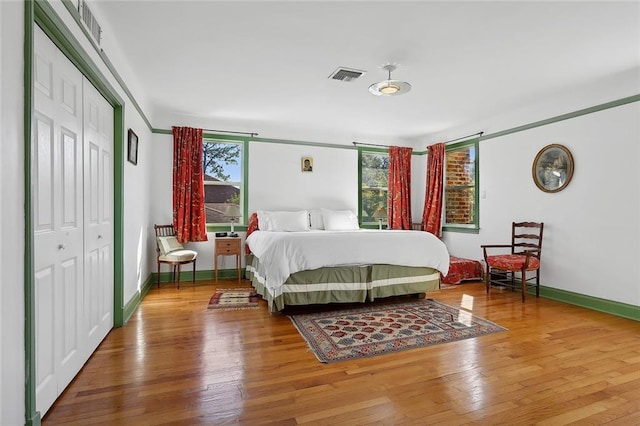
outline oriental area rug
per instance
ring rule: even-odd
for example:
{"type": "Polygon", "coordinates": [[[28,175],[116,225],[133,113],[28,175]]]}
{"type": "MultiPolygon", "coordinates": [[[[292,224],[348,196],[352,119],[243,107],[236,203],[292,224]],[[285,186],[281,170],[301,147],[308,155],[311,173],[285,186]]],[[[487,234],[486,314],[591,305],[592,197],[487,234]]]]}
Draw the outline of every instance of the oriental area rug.
{"type": "Polygon", "coordinates": [[[320,362],[328,363],[369,357],[481,336],[507,330],[502,327],[465,311],[432,300],[428,299],[411,302],[362,307],[331,312],[291,315],[292,321],[320,362]]]}
{"type": "Polygon", "coordinates": [[[208,305],[208,309],[223,310],[257,309],[259,307],[258,303],[259,297],[253,288],[218,288],[211,298],[208,305]]]}

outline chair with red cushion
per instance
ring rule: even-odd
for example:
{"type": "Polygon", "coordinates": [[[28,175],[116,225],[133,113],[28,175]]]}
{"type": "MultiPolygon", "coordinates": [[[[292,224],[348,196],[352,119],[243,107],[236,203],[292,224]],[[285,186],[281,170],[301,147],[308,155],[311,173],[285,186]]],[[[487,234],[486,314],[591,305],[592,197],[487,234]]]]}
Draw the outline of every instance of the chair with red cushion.
{"type": "Polygon", "coordinates": [[[486,290],[489,295],[492,284],[512,288],[521,287],[522,299],[524,303],[527,286],[536,287],[536,297],[539,297],[539,290],[540,260],[542,245],[542,240],[544,224],[533,222],[512,222],[512,244],[490,245],[481,245],[487,267],[485,278],[486,290]],[[499,249],[511,252],[507,254],[489,254],[487,249],[499,249]],[[517,274],[519,275],[520,283],[516,283],[517,274]],[[534,284],[529,282],[535,280],[534,284]]]}

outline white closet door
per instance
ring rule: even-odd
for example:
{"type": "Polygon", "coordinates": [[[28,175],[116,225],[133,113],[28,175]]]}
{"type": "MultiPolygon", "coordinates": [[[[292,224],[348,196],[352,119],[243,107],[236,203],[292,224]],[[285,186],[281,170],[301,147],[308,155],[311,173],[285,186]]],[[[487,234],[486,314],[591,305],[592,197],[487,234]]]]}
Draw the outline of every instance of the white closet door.
{"type": "Polygon", "coordinates": [[[33,181],[34,243],[36,347],[36,408],[43,416],[63,391],[113,326],[113,164],[112,151],[114,131],[113,108],[37,26],[34,33],[34,62],[33,181]]]}
{"type": "Polygon", "coordinates": [[[83,275],[84,251],[83,247],[82,96],[82,75],[37,26],[35,36],[34,78],[33,161],[33,184],[35,296],[36,360],[36,409],[44,414],[62,391],[80,369],[88,357],[82,335],[83,317],[83,275]]]}
{"type": "Polygon", "coordinates": [[[84,85],[84,197],[85,202],[84,219],[85,270],[84,287],[84,304],[86,331],[89,351],[93,352],[113,326],[113,181],[112,176],[113,164],[112,151],[114,130],[113,109],[95,88],[85,78],[84,85]]]}

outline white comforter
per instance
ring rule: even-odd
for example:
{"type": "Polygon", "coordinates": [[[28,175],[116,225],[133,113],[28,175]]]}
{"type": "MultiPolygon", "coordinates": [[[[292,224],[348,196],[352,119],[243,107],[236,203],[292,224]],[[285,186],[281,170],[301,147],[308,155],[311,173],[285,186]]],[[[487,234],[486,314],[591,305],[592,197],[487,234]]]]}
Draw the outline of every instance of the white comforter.
{"type": "Polygon", "coordinates": [[[272,294],[280,294],[282,286],[290,274],[301,271],[335,266],[373,264],[386,264],[416,267],[430,267],[438,270],[446,276],[449,266],[449,254],[444,243],[432,234],[420,231],[380,230],[368,230],[363,229],[354,231],[267,232],[263,231],[255,231],[246,240],[252,253],[259,259],[266,278],[265,284],[272,294]]]}

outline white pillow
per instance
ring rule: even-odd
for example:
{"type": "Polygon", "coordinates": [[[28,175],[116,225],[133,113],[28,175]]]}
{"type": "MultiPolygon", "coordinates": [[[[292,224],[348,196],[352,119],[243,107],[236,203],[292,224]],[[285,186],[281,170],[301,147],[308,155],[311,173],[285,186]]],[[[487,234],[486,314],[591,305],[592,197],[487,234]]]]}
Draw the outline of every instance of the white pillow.
{"type": "Polygon", "coordinates": [[[312,209],[309,211],[310,225],[310,229],[315,230],[324,230],[324,224],[323,217],[321,209],[312,209]]]}
{"type": "Polygon", "coordinates": [[[175,236],[159,236],[158,241],[159,247],[162,255],[166,255],[166,254],[176,250],[181,250],[184,248],[182,244],[180,244],[175,236]]]}
{"type": "Polygon", "coordinates": [[[265,231],[269,231],[271,226],[271,222],[269,212],[267,211],[258,210],[256,212],[258,220],[258,226],[259,230],[265,231]]]}
{"type": "Polygon", "coordinates": [[[341,230],[355,230],[359,229],[358,219],[356,215],[349,210],[335,210],[321,209],[323,218],[324,226],[326,230],[336,231],[341,230]]]}
{"type": "Polygon", "coordinates": [[[258,221],[260,230],[282,232],[309,231],[308,213],[305,209],[300,211],[258,211],[258,221]]]}

